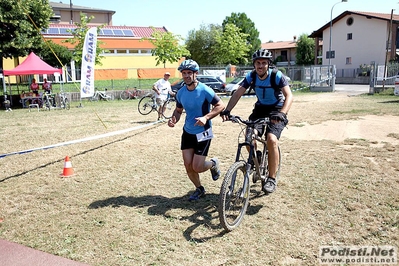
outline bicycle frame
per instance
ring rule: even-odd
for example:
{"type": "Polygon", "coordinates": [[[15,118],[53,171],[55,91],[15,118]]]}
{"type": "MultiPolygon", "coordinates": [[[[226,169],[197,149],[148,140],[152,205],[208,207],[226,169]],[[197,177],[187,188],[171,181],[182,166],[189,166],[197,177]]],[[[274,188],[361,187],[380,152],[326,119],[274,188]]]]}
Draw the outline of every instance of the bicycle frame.
{"type": "MultiPolygon", "coordinates": [[[[246,164],[246,171],[243,188],[243,191],[245,191],[249,185],[249,180],[250,172],[252,165],[252,161],[255,166],[255,173],[258,177],[265,178],[262,174],[266,167],[265,168],[267,157],[267,141],[260,136],[258,134],[255,128],[255,123],[251,125],[246,125],[245,131],[245,141],[238,144],[235,162],[239,161],[242,155],[242,147],[249,147],[249,153],[246,164]],[[258,142],[263,144],[263,148],[261,161],[259,163],[257,156],[255,156],[255,148],[254,141],[258,142]]],[[[232,181],[232,185],[230,188],[230,194],[233,190],[234,192],[235,177],[234,175],[232,181]]]]}

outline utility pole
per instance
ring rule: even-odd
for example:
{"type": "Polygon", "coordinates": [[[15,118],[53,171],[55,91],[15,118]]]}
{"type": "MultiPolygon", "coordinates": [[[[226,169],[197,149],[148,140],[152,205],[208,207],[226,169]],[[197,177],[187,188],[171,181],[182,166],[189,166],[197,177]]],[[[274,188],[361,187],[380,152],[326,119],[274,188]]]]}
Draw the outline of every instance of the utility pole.
{"type": "Polygon", "coordinates": [[[382,88],[384,91],[385,86],[387,70],[388,54],[390,44],[390,40],[392,25],[393,15],[394,9],[391,10],[390,25],[388,31],[388,37],[386,47],[386,53],[384,69],[383,80],[383,88],[382,88]]]}
{"type": "Polygon", "coordinates": [[[72,26],[73,22],[73,7],[72,0],[70,0],[70,14],[71,18],[70,23],[72,26]]]}

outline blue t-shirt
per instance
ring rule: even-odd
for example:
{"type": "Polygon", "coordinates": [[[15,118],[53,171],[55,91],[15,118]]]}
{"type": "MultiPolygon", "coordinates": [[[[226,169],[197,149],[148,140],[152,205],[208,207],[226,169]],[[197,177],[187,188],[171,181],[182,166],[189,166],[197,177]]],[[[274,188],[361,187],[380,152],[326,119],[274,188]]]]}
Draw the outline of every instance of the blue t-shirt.
{"type": "MultiPolygon", "coordinates": [[[[261,105],[277,107],[282,107],[284,103],[285,98],[282,92],[281,88],[288,85],[288,81],[282,73],[281,71],[277,71],[276,76],[276,82],[278,89],[274,89],[271,85],[270,79],[271,77],[272,69],[268,69],[268,76],[266,79],[262,80],[259,79],[258,75],[256,75],[255,87],[255,91],[258,101],[261,105]]],[[[251,72],[248,72],[245,78],[240,85],[245,88],[249,88],[251,81],[252,81],[251,72]]]]}
{"type": "Polygon", "coordinates": [[[197,134],[206,130],[212,126],[210,119],[204,126],[195,126],[196,121],[197,122],[196,118],[202,117],[210,112],[211,103],[213,105],[218,103],[220,99],[214,91],[203,83],[199,82],[195,89],[191,91],[187,89],[187,86],[185,85],[177,92],[176,97],[176,106],[179,108],[184,108],[186,112],[186,116],[184,125],[184,129],[187,133],[192,134],[197,134]]]}

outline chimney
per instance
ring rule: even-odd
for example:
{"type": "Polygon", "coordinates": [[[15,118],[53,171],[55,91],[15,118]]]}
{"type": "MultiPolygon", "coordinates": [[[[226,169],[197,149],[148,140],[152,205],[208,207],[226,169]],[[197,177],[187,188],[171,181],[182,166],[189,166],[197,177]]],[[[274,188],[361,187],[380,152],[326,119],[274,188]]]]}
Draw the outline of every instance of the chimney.
{"type": "Polygon", "coordinates": [[[297,38],[295,34],[293,37],[293,42],[296,42],[296,38],[297,38]]]}

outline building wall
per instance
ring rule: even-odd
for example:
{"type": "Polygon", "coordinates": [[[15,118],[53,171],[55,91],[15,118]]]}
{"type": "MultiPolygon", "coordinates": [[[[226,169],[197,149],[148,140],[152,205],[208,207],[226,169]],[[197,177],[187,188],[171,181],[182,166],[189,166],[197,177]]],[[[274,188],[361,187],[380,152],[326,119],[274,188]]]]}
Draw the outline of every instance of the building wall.
{"type": "MultiPolygon", "coordinates": [[[[335,58],[331,58],[331,65],[336,65],[336,69],[348,69],[359,68],[360,65],[364,64],[368,65],[372,61],[383,65],[385,62],[386,47],[385,47],[388,34],[386,21],[374,18],[370,19],[366,18],[366,17],[353,14],[353,15],[343,17],[343,18],[333,24],[332,33],[332,41],[331,50],[335,52],[335,58]],[[351,26],[347,25],[347,18],[352,17],[354,21],[351,26]],[[352,40],[348,40],[347,37],[348,33],[352,33],[352,40]],[[347,58],[351,58],[351,63],[347,63],[347,58]]],[[[328,26],[323,33],[323,55],[323,65],[328,65],[328,60],[326,57],[326,52],[329,51],[330,29],[328,26]]]]}
{"type": "MultiPolygon", "coordinates": [[[[90,16],[94,16],[94,17],[90,22],[90,24],[101,25],[101,24],[112,25],[112,13],[97,12],[93,11],[87,12],[83,11],[81,12],[85,14],[89,17],[90,16]]],[[[57,10],[53,9],[55,14],[61,16],[60,20],[58,21],[52,21],[52,23],[66,24],[70,24],[71,20],[71,14],[70,10],[57,10]]],[[[80,23],[80,11],[72,11],[73,21],[72,25],[73,24],[77,22],[80,23]]]]}

